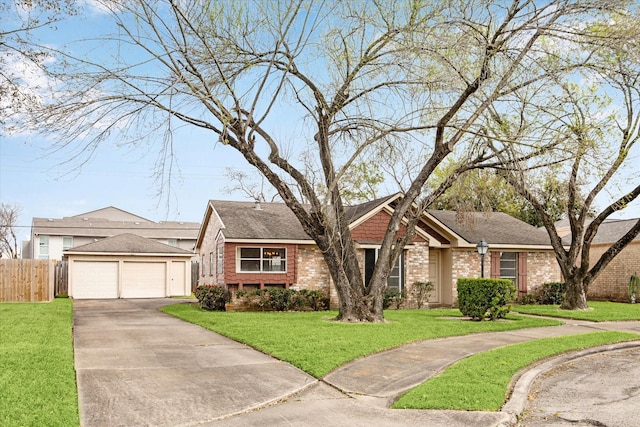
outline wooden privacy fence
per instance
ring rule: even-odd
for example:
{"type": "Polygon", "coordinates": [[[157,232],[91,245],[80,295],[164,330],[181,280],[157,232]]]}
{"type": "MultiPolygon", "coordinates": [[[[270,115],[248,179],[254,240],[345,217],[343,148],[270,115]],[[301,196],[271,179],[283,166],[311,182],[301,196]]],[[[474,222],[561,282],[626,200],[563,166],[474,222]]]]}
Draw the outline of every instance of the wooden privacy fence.
{"type": "Polygon", "coordinates": [[[2,259],[0,262],[0,302],[34,302],[51,301],[54,297],[54,262],[47,260],[17,259],[2,259]]]}

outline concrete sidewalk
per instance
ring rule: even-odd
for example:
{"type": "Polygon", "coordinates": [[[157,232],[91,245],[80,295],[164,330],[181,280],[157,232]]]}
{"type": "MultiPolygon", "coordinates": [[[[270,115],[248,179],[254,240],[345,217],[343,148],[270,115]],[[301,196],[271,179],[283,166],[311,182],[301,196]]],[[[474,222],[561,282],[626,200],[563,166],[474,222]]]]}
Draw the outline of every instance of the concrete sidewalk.
{"type": "Polygon", "coordinates": [[[547,337],[577,334],[605,330],[625,330],[640,333],[640,322],[598,323],[571,321],[562,326],[529,329],[497,333],[486,333],[417,342],[354,361],[334,371],[319,381],[284,363],[230,340],[157,311],[160,306],[179,301],[165,300],[115,300],[111,301],[74,301],[76,353],[81,422],[84,427],[109,425],[206,426],[399,426],[407,424],[450,427],[510,425],[526,407],[529,387],[543,368],[537,367],[518,382],[513,397],[503,412],[390,410],[388,406],[401,393],[414,387],[463,357],[501,346],[547,337]]]}

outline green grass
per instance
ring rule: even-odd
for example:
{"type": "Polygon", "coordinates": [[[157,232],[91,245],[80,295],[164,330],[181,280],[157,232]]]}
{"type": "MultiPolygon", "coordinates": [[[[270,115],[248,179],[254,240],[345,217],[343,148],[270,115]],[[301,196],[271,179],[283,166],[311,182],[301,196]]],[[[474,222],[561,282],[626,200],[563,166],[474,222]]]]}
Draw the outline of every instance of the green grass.
{"type": "Polygon", "coordinates": [[[0,303],[0,426],[79,426],[77,387],[76,389],[72,335],[72,301],[68,299],[56,299],[49,303],[0,303]]]}
{"type": "Polygon", "coordinates": [[[545,316],[567,318],[599,322],[608,321],[617,321],[640,320],[640,304],[633,304],[591,301],[588,304],[591,310],[566,310],[560,309],[558,305],[521,305],[513,306],[512,310],[522,313],[545,316]]]}
{"type": "Polygon", "coordinates": [[[546,357],[557,355],[569,351],[640,338],[638,334],[622,332],[598,332],[594,333],[542,339],[502,347],[468,357],[452,365],[440,374],[406,393],[397,400],[392,407],[398,409],[441,409],[497,411],[504,403],[507,396],[507,390],[512,377],[520,370],[530,364],[546,357]]]}
{"type": "Polygon", "coordinates": [[[490,322],[478,322],[448,318],[461,316],[459,310],[447,309],[385,311],[386,323],[368,324],[348,324],[330,321],[337,312],[268,312],[262,313],[240,312],[206,312],[192,304],[177,304],[163,307],[164,312],[201,326],[253,347],[290,363],[319,379],[337,367],[357,358],[413,341],[482,332],[502,331],[533,327],[559,325],[559,321],[508,315],[508,321],[490,322]]]}

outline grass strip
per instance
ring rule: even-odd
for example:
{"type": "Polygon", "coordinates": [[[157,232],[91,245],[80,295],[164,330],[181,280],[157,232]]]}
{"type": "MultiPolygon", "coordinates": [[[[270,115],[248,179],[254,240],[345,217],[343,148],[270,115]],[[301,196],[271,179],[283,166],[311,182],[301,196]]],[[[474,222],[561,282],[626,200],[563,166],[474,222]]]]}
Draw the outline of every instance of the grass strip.
{"type": "Polygon", "coordinates": [[[512,378],[518,371],[539,360],[569,351],[626,341],[639,339],[640,335],[633,333],[610,331],[541,339],[507,346],[476,354],[456,362],[441,373],[401,396],[391,407],[397,409],[435,409],[497,411],[501,408],[505,401],[509,384],[512,378]]]}
{"type": "Polygon", "coordinates": [[[386,323],[363,324],[348,324],[331,321],[338,313],[333,312],[211,312],[202,310],[195,304],[176,304],[163,307],[164,312],[221,334],[292,364],[317,378],[321,378],[334,369],[352,360],[389,348],[415,341],[483,332],[505,331],[526,328],[559,325],[559,321],[537,318],[509,315],[506,321],[482,322],[463,320],[458,309],[409,310],[385,310],[386,323]]]}
{"type": "Polygon", "coordinates": [[[611,321],[619,321],[640,320],[640,304],[633,304],[595,301],[588,302],[590,310],[570,310],[560,309],[559,305],[518,305],[512,306],[512,310],[520,313],[544,316],[566,318],[598,322],[611,321]]]}
{"type": "Polygon", "coordinates": [[[72,301],[68,299],[56,299],[49,303],[0,303],[0,426],[75,426],[79,425],[77,388],[75,378],[72,327],[73,320],[72,301]]]}

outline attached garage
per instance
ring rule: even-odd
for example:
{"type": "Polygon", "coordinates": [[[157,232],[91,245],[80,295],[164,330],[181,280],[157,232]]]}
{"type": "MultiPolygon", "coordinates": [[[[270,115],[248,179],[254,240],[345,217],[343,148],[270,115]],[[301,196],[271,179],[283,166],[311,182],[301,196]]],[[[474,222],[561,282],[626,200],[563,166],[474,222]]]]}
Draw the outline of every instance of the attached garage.
{"type": "Polygon", "coordinates": [[[191,294],[189,268],[192,255],[191,252],[132,234],[123,234],[67,250],[65,256],[69,262],[69,295],[76,299],[148,298],[161,298],[171,296],[187,296],[191,294]]]}

